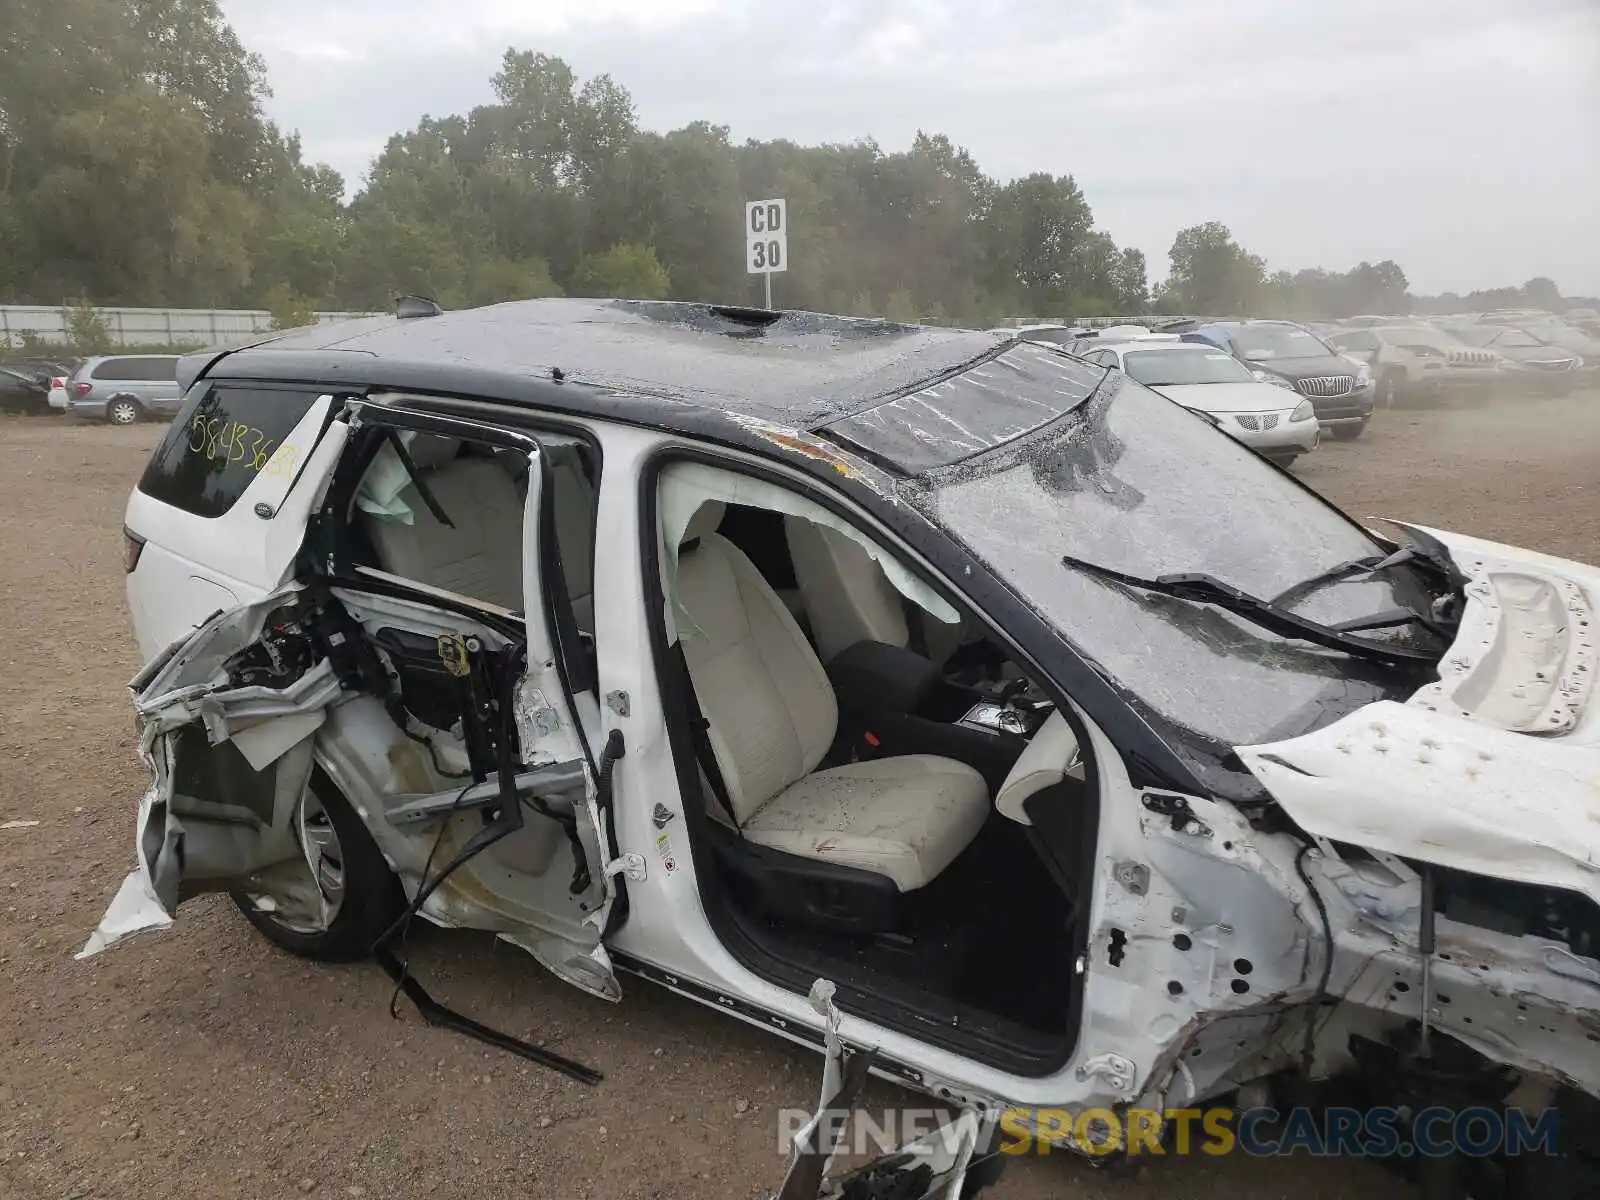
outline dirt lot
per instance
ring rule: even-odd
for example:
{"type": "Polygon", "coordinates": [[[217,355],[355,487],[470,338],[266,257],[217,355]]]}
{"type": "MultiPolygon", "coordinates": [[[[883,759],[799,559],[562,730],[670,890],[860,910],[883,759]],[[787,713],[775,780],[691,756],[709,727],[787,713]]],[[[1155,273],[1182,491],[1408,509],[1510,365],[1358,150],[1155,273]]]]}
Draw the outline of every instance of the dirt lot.
{"type": "MultiPolygon", "coordinates": [[[[37,822],[0,831],[0,978],[10,1014],[0,1084],[0,1197],[265,1197],[756,1197],[782,1177],[775,1109],[813,1103],[819,1059],[629,978],[625,1003],[613,1009],[555,981],[523,954],[465,934],[422,937],[414,961],[437,995],[494,1024],[599,1066],[607,1080],[587,1089],[422,1024],[410,1009],[388,1016],[389,985],[374,967],[316,968],[273,950],[220,898],[186,906],[179,927],[81,964],[71,960],[130,864],[133,805],[144,784],[123,684],[138,667],[122,601],[120,521],[124,500],[160,429],[86,427],[55,418],[0,418],[0,822],[37,822]]],[[[1383,412],[1359,443],[1330,443],[1300,466],[1302,476],[1359,515],[1390,514],[1593,561],[1600,557],[1600,393],[1569,398],[1425,412],[1383,412]]],[[[1155,1164],[1135,1178],[1114,1177],[1057,1156],[1014,1163],[997,1196],[1222,1199],[1404,1195],[1388,1175],[1347,1162],[1230,1160],[1155,1164]]]]}

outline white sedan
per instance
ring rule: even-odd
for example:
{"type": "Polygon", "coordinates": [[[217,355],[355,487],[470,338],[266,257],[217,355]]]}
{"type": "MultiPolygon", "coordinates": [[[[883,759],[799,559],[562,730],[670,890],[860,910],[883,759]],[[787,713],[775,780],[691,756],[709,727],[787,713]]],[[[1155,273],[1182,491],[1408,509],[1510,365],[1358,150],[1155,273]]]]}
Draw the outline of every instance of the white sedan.
{"type": "Polygon", "coordinates": [[[1287,465],[1319,444],[1319,425],[1312,404],[1284,384],[1265,381],[1226,351],[1195,343],[1140,340],[1104,346],[1080,354],[1085,360],[1124,371],[1128,376],[1181,405],[1212,418],[1224,431],[1280,465],[1287,465]]]}

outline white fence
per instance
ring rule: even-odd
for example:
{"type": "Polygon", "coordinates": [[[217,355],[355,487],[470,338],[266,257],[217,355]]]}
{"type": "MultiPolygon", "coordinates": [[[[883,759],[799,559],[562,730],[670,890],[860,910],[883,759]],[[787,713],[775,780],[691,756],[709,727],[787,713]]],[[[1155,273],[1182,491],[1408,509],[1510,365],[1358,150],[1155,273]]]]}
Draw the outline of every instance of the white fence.
{"type": "MultiPolygon", "coordinates": [[[[96,309],[111,332],[112,340],[119,346],[155,345],[170,346],[219,344],[271,331],[273,323],[272,313],[261,310],[166,309],[103,307],[96,309]]],[[[56,344],[68,344],[70,309],[45,306],[0,306],[0,345],[20,346],[25,337],[56,344]]],[[[349,312],[317,312],[316,321],[324,323],[374,314],[349,312]]]]}

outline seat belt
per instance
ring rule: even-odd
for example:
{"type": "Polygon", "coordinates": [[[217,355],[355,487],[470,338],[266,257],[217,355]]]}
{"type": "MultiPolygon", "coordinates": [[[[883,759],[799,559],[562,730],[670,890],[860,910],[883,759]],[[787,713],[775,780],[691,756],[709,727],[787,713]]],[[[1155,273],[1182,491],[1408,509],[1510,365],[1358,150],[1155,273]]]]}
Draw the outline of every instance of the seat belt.
{"type": "Polygon", "coordinates": [[[926,628],[923,622],[923,610],[907,597],[901,596],[901,604],[908,632],[908,644],[906,648],[924,658],[930,658],[926,635],[926,628]]]}
{"type": "Polygon", "coordinates": [[[439,523],[454,530],[454,525],[432,492],[405,446],[397,430],[391,427],[384,430],[386,439],[408,475],[412,484],[430,512],[439,523]]]}
{"type": "Polygon", "coordinates": [[[727,817],[735,832],[742,838],[743,834],[709,737],[710,724],[701,711],[680,641],[673,645],[671,655],[679,680],[680,690],[687,710],[696,759],[717,803],[727,817]]]}

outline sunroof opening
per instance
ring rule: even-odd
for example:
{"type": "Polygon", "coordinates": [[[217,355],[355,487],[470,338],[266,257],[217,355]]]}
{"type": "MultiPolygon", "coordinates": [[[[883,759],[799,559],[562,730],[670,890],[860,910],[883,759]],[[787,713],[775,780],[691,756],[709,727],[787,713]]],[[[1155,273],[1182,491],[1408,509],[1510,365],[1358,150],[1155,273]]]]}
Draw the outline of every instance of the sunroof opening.
{"type": "Polygon", "coordinates": [[[755,327],[764,327],[778,320],[782,315],[781,311],[758,308],[738,306],[711,306],[711,312],[735,322],[755,327]]]}

